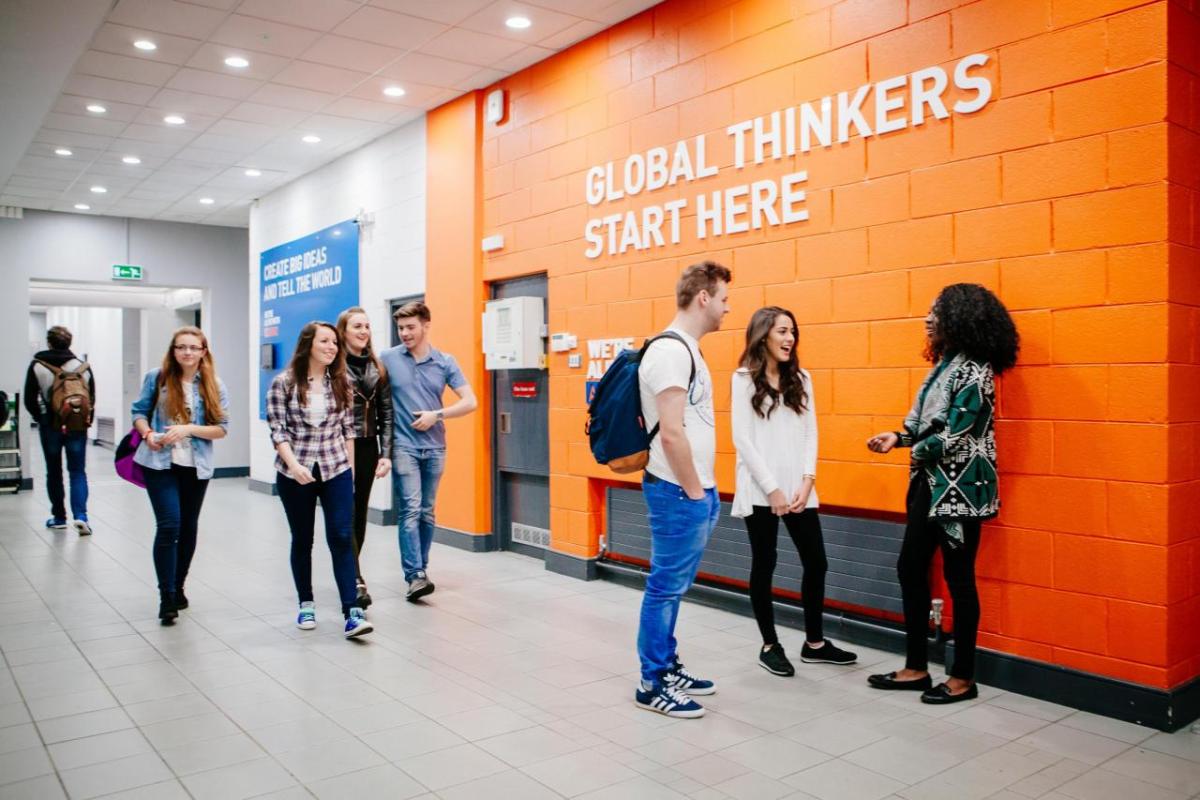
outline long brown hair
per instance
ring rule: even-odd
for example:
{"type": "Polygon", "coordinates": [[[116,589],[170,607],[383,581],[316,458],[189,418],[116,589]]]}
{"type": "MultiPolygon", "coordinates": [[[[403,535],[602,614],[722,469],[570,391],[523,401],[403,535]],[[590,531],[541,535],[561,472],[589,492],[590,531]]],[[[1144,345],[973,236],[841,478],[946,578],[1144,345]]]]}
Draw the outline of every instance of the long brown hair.
{"type": "Polygon", "coordinates": [[[791,322],[793,329],[798,329],[795,317],[789,310],[775,306],[761,308],[754,313],[747,327],[745,336],[746,342],[745,348],[739,359],[739,366],[748,370],[755,386],[752,407],[760,417],[768,418],[781,402],[799,414],[803,414],[808,408],[808,400],[794,345],[787,361],[778,363],[779,388],[772,387],[767,376],[767,363],[771,357],[767,348],[767,339],[779,316],[786,316],[791,322]]]}
{"type": "Polygon", "coordinates": [[[307,406],[307,391],[309,360],[312,348],[318,329],[327,328],[333,332],[339,345],[337,354],[333,362],[327,368],[337,411],[343,411],[350,402],[350,387],[346,375],[345,355],[341,344],[341,338],[335,325],[322,321],[312,321],[304,326],[299,335],[289,368],[294,390],[301,406],[307,406]]]}
{"type": "Polygon", "coordinates": [[[199,422],[188,418],[188,411],[181,384],[182,368],[174,354],[175,345],[180,335],[190,335],[199,339],[204,349],[198,365],[200,384],[199,391],[204,403],[205,413],[204,425],[220,424],[223,420],[219,385],[216,374],[214,360],[205,335],[199,328],[192,326],[183,326],[174,331],[167,351],[164,357],[158,381],[159,391],[165,385],[167,392],[165,415],[167,419],[175,421],[199,422]]]}
{"type": "MultiPolygon", "coordinates": [[[[347,331],[350,319],[354,314],[361,314],[370,318],[363,307],[355,306],[342,311],[337,320],[336,329],[343,352],[349,357],[350,353],[347,341],[347,331]]],[[[373,341],[369,339],[364,350],[364,355],[368,356],[374,364],[381,377],[381,384],[387,373],[385,367],[374,351],[373,341]]]]}

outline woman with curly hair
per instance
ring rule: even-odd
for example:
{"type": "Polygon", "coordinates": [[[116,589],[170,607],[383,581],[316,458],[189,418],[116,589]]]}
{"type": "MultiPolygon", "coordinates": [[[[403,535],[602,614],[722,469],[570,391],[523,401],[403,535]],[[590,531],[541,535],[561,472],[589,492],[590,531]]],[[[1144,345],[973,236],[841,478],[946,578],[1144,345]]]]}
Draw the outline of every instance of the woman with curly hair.
{"type": "Polygon", "coordinates": [[[994,377],[1013,366],[1019,351],[1019,335],[1005,307],[993,293],[978,284],[953,284],[942,289],[925,320],[927,341],[925,355],[934,366],[923,382],[901,431],[880,433],[866,442],[871,452],[886,453],[898,446],[911,448],[906,529],[897,567],[902,592],[907,648],[905,668],[897,671],[869,676],[869,684],[878,689],[922,691],[921,702],[944,705],[978,697],[974,678],[976,639],[980,609],[975,580],[975,563],[982,521],[996,516],[999,508],[994,427],[994,377]],[[931,600],[929,570],[934,553],[940,548],[943,556],[943,572],[953,601],[955,656],[946,681],[934,686],[928,670],[927,635],[931,600]]]}
{"type": "Polygon", "coordinates": [[[752,607],[764,643],[758,655],[760,666],[773,674],[789,677],[795,673],[779,642],[774,625],[772,580],[777,560],[778,529],[781,518],[799,554],[803,567],[802,592],[806,637],[800,659],[807,663],[854,664],[858,656],[840,649],[823,636],[822,620],[827,566],[815,487],[817,452],[817,432],[811,378],[800,366],[796,355],[797,324],[791,311],[775,306],[758,309],[747,326],[745,349],[732,379],[731,408],[733,439],[737,453],[736,488],[731,515],[744,519],[752,554],[749,585],[752,607]]]}

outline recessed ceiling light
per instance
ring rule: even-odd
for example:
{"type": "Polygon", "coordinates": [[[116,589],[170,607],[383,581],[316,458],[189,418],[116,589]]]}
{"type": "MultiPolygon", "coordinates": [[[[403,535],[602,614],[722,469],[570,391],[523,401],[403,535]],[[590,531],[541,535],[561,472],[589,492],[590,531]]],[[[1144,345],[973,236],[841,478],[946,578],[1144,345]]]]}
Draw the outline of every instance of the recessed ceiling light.
{"type": "Polygon", "coordinates": [[[140,39],[134,42],[134,47],[140,50],[149,52],[157,50],[157,45],[152,41],[145,39],[140,39]]]}
{"type": "Polygon", "coordinates": [[[311,134],[309,134],[302,137],[302,142],[310,144],[315,144],[321,141],[321,137],[311,134]]]}
{"type": "Polygon", "coordinates": [[[91,113],[98,114],[102,114],[107,112],[107,108],[105,106],[98,104],[89,104],[86,106],[86,110],[91,113]]]}
{"type": "Polygon", "coordinates": [[[514,16],[507,19],[505,23],[508,28],[521,30],[529,28],[532,23],[527,17],[521,16],[514,16]]]}
{"type": "Polygon", "coordinates": [[[92,193],[101,194],[107,193],[107,188],[103,186],[98,185],[90,186],[90,190],[92,193]]]}
{"type": "Polygon", "coordinates": [[[67,157],[74,155],[72,150],[65,148],[58,148],[54,151],[56,155],[67,157]]]}
{"type": "Polygon", "coordinates": [[[199,203],[206,205],[210,205],[215,202],[213,198],[209,197],[203,197],[199,199],[199,203]]]}
{"type": "Polygon", "coordinates": [[[83,211],[90,210],[90,205],[83,203],[78,203],[74,204],[74,209],[83,211]]]}
{"type": "Polygon", "coordinates": [[[239,56],[230,56],[224,59],[224,62],[227,66],[240,69],[248,67],[250,62],[246,58],[239,56]]]}
{"type": "Polygon", "coordinates": [[[383,89],[384,94],[389,97],[399,97],[403,96],[407,93],[402,87],[396,86],[389,86],[383,89]]]}
{"type": "Polygon", "coordinates": [[[173,125],[183,125],[187,121],[182,116],[176,115],[168,115],[163,118],[163,120],[166,124],[173,125]]]}
{"type": "Polygon", "coordinates": [[[136,165],[141,163],[141,159],[139,157],[128,155],[122,158],[123,163],[131,165],[136,165]]]}
{"type": "Polygon", "coordinates": [[[244,171],[245,176],[250,177],[258,177],[262,175],[261,170],[251,168],[244,171]]]}

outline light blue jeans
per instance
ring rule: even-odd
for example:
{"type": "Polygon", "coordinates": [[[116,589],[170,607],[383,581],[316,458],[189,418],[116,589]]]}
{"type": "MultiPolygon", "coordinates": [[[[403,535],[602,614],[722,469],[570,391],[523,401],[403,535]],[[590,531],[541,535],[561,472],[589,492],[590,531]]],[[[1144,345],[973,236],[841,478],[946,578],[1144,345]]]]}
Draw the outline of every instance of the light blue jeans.
{"type": "Polygon", "coordinates": [[[445,466],[445,449],[404,450],[396,449],[393,463],[393,484],[398,510],[398,536],[405,581],[410,582],[425,575],[435,527],[434,509],[438,487],[445,466]]]}
{"type": "Polygon", "coordinates": [[[719,518],[720,500],[715,488],[706,490],[704,498],[696,501],[689,499],[681,487],[665,480],[644,481],[643,492],[647,504],[651,539],[650,573],[646,581],[641,610],[637,645],[643,681],[650,686],[659,684],[664,673],[672,667],[677,658],[677,642],[674,634],[681,599],[694,582],[706,544],[719,518]]]}

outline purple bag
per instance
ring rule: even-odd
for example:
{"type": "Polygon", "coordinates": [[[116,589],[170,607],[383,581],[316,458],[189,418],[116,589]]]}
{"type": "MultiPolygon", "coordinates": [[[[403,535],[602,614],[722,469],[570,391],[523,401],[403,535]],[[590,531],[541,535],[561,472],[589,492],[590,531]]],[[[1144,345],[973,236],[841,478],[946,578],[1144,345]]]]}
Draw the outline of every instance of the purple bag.
{"type": "Polygon", "coordinates": [[[134,457],[138,448],[142,441],[142,437],[136,427],[130,430],[117,446],[114,457],[114,462],[117,474],[125,480],[141,488],[146,487],[142,466],[134,461],[134,457]]]}

